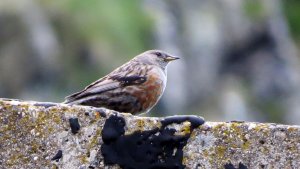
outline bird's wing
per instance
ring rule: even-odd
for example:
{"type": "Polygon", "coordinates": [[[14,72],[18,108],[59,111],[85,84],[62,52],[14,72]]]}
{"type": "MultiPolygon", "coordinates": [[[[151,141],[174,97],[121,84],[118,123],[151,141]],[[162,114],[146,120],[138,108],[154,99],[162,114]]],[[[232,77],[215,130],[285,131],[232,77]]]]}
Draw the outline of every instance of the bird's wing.
{"type": "Polygon", "coordinates": [[[128,71],[128,66],[130,65],[125,65],[121,67],[112,72],[106,76],[96,81],[88,86],[83,90],[66,97],[66,101],[63,103],[70,103],[82,98],[93,95],[101,94],[102,93],[122,87],[127,86],[134,85],[138,85],[144,83],[147,79],[145,75],[141,75],[143,74],[139,71],[143,71],[140,69],[136,69],[140,66],[135,66],[130,68],[135,70],[128,71]]]}
{"type": "Polygon", "coordinates": [[[101,79],[93,83],[95,85],[90,85],[83,90],[66,97],[65,100],[67,100],[63,103],[70,103],[82,98],[99,93],[100,93],[111,90],[115,89],[119,87],[119,82],[114,81],[105,79],[101,79]]]}

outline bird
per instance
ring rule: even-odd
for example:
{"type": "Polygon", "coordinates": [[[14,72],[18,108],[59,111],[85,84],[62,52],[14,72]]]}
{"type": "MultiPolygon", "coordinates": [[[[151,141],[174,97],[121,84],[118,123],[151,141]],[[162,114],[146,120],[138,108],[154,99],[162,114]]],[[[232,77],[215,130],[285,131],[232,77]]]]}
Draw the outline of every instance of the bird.
{"type": "Polygon", "coordinates": [[[164,92],[167,82],[167,67],[169,63],[179,58],[161,50],[148,50],[138,55],[121,66],[117,68],[110,73],[87,86],[83,90],[66,97],[64,103],[70,105],[80,105],[98,107],[102,107],[120,112],[130,113],[134,115],[147,113],[157,104],[164,92]]]}

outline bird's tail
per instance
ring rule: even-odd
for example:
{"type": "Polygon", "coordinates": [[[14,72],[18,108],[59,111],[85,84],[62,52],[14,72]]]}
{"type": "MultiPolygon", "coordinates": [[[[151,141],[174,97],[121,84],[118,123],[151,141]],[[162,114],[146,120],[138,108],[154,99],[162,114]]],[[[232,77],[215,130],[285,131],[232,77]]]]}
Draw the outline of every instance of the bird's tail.
{"type": "Polygon", "coordinates": [[[72,101],[66,99],[66,100],[60,103],[64,104],[70,104],[72,101]]]}
{"type": "Polygon", "coordinates": [[[66,97],[65,96],[65,101],[61,103],[66,104],[79,104],[74,102],[78,102],[78,99],[80,98],[78,98],[80,95],[81,94],[84,92],[82,91],[75,93],[66,97]]]}
{"type": "Polygon", "coordinates": [[[65,104],[70,104],[70,105],[75,101],[67,98],[64,98],[66,99],[62,102],[60,103],[65,104]]]}

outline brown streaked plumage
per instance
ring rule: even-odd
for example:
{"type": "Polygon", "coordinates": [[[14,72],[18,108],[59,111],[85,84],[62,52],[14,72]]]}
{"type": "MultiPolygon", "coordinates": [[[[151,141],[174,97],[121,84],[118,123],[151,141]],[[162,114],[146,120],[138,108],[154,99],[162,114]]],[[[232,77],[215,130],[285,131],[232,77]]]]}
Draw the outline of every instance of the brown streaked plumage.
{"type": "Polygon", "coordinates": [[[167,66],[169,62],[180,58],[178,58],[159,50],[149,50],[137,56],[128,62],[113,71],[107,75],[91,84],[81,91],[73,94],[67,97],[64,103],[69,104],[87,105],[97,107],[103,107],[121,112],[132,113],[132,114],[147,113],[158,101],[162,95],[166,86],[167,78],[167,66]]]}

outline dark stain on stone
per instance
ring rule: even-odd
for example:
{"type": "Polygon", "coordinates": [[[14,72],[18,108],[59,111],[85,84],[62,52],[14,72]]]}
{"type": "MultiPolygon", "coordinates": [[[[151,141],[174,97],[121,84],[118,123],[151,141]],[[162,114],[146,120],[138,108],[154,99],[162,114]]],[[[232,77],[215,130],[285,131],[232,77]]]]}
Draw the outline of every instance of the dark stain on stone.
{"type": "Polygon", "coordinates": [[[229,164],[225,164],[224,167],[226,169],[248,169],[248,167],[241,163],[240,162],[238,168],[235,168],[233,164],[231,163],[227,163],[229,164]]]}
{"type": "MultiPolygon", "coordinates": [[[[8,118],[3,118],[2,123],[3,124],[8,124],[9,122],[8,118]]],[[[20,112],[20,114],[21,114],[21,113],[20,112]]]]}
{"type": "Polygon", "coordinates": [[[119,137],[125,133],[125,129],[124,128],[126,124],[125,125],[125,120],[122,118],[117,116],[117,115],[113,115],[108,119],[107,119],[104,125],[102,132],[102,138],[104,142],[108,144],[116,141],[119,137]]]}
{"type": "Polygon", "coordinates": [[[201,125],[205,123],[204,119],[198,116],[195,116],[192,115],[188,116],[173,116],[167,117],[163,120],[161,121],[162,125],[162,128],[166,127],[168,125],[173,123],[180,124],[186,121],[189,121],[191,123],[192,131],[195,127],[196,128],[201,125]]]}
{"type": "Polygon", "coordinates": [[[248,167],[241,163],[239,163],[239,169],[248,169],[248,167]]]}
{"type": "Polygon", "coordinates": [[[105,111],[101,108],[95,108],[96,111],[99,112],[101,117],[105,118],[106,116],[106,115],[105,111]]]}
{"type": "Polygon", "coordinates": [[[59,150],[53,158],[51,159],[52,161],[55,160],[58,162],[61,157],[62,159],[63,153],[62,155],[62,150],[59,150]]]}
{"type": "Polygon", "coordinates": [[[104,158],[104,165],[110,165],[117,164],[124,169],[141,169],[139,168],[148,169],[182,169],[186,166],[182,164],[183,154],[183,148],[186,144],[191,134],[183,135],[175,135],[176,130],[171,128],[166,128],[167,125],[174,123],[181,123],[185,121],[191,121],[191,131],[195,128],[204,123],[204,120],[195,116],[180,116],[168,117],[161,121],[163,127],[145,131],[137,131],[129,135],[125,135],[125,121],[123,118],[116,115],[112,115],[105,122],[102,132],[102,138],[104,143],[101,147],[101,152],[104,158]]]}
{"type": "Polygon", "coordinates": [[[265,145],[265,141],[263,140],[259,140],[259,143],[263,145],[264,143],[265,145]]]}
{"type": "Polygon", "coordinates": [[[74,134],[78,133],[78,132],[80,129],[80,125],[78,119],[79,118],[70,118],[69,121],[71,129],[71,132],[74,134]]]}
{"type": "Polygon", "coordinates": [[[45,148],[40,146],[39,149],[43,152],[47,151],[46,150],[45,148]]]}
{"type": "Polygon", "coordinates": [[[232,120],[229,122],[226,123],[245,123],[245,121],[235,120],[232,120]]]}
{"type": "Polygon", "coordinates": [[[34,106],[41,106],[47,108],[55,106],[57,106],[57,103],[45,102],[38,102],[40,103],[35,103],[34,106]]]}

